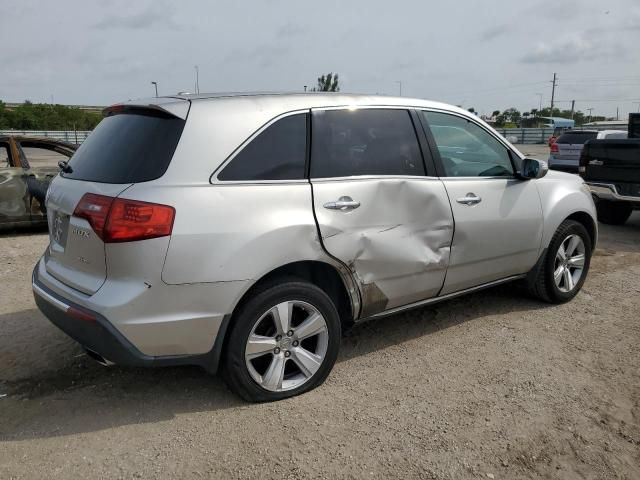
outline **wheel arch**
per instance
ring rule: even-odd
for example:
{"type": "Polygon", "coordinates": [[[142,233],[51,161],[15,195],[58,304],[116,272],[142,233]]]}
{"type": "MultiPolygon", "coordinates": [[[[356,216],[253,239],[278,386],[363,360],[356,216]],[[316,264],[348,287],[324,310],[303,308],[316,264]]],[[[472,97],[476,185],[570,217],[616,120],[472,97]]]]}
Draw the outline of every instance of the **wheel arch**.
{"type": "Polygon", "coordinates": [[[592,216],[588,213],[584,211],[577,211],[568,216],[565,220],[572,220],[577,222],[583,225],[587,231],[591,240],[592,250],[595,250],[596,245],[597,241],[597,225],[595,221],[592,216]]]}
{"type": "MultiPolygon", "coordinates": [[[[306,281],[322,289],[332,300],[336,306],[344,329],[349,328],[353,323],[358,313],[360,305],[358,290],[347,271],[327,262],[316,260],[303,260],[289,263],[276,268],[265,274],[250,286],[242,295],[234,307],[231,317],[251,298],[261,291],[283,279],[292,278],[306,281]]],[[[228,335],[230,329],[226,330],[225,336],[228,335]]]]}

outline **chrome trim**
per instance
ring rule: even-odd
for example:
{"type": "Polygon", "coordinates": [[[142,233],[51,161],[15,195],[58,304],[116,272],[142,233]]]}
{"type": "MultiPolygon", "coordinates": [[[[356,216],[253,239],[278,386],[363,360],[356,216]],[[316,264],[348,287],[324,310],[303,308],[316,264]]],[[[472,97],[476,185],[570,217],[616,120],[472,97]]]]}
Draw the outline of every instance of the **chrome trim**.
{"type": "Polygon", "coordinates": [[[621,195],[618,193],[614,184],[598,183],[594,183],[586,182],[592,194],[596,195],[599,199],[621,201],[640,202],[640,196],[629,196],[621,195]]]}
{"type": "Polygon", "coordinates": [[[35,294],[36,294],[51,304],[55,307],[64,312],[66,312],[70,307],[70,306],[61,301],[49,294],[37,285],[34,283],[32,283],[32,288],[35,294]]]}
{"type": "Polygon", "coordinates": [[[444,295],[430,298],[425,300],[394,308],[378,313],[368,317],[357,320],[358,323],[364,321],[384,317],[412,309],[421,307],[447,300],[488,288],[520,279],[526,278],[526,274],[512,276],[477,286],[444,295]]]}

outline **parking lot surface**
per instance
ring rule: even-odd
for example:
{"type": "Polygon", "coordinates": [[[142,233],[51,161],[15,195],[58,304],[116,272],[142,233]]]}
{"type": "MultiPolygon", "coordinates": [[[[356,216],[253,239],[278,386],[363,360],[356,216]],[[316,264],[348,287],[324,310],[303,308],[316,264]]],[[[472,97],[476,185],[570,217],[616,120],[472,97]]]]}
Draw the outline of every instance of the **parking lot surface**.
{"type": "Polygon", "coordinates": [[[601,226],[600,239],[585,286],[573,302],[555,307],[527,298],[514,284],[358,326],[343,342],[339,361],[325,384],[308,394],[272,404],[246,404],[230,393],[220,379],[197,368],[142,369],[104,368],[83,355],[81,348],[50,324],[35,307],[30,288],[30,271],[48,242],[44,232],[0,235],[0,478],[423,478],[446,479],[475,478],[640,479],[640,213],[636,212],[624,227],[601,226]]]}

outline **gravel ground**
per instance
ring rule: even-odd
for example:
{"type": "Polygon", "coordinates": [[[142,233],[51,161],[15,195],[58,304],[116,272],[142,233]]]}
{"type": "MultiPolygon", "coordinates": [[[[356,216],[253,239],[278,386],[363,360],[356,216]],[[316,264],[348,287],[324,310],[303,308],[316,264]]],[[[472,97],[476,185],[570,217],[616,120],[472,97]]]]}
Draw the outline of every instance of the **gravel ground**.
{"type": "Polygon", "coordinates": [[[101,367],[82,355],[80,348],[54,327],[36,310],[30,290],[30,270],[47,243],[44,233],[0,235],[0,478],[416,478],[457,479],[476,478],[639,479],[640,471],[640,211],[623,227],[601,227],[601,237],[589,277],[581,293],[569,304],[554,307],[524,297],[515,286],[505,286],[361,326],[343,340],[340,359],[325,385],[303,396],[272,404],[245,404],[230,393],[219,378],[211,377],[196,367],[147,370],[101,367]]]}

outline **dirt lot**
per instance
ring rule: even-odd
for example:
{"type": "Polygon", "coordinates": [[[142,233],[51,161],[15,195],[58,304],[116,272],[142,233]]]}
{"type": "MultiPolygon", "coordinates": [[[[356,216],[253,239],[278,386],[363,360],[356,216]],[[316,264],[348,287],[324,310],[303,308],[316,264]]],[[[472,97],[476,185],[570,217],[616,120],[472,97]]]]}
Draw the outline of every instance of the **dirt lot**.
{"type": "Polygon", "coordinates": [[[524,297],[511,285],[361,326],[343,341],[340,359],[325,385],[309,394],[279,403],[258,405],[242,403],[220,381],[195,368],[147,370],[102,367],[83,356],[79,347],[57,330],[35,308],[30,289],[30,270],[47,243],[44,233],[0,236],[0,478],[423,478],[446,479],[475,478],[640,479],[640,213],[623,227],[601,227],[600,241],[585,288],[573,302],[560,306],[545,305],[524,297]]]}

